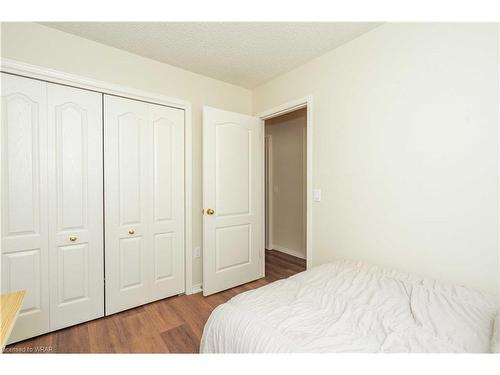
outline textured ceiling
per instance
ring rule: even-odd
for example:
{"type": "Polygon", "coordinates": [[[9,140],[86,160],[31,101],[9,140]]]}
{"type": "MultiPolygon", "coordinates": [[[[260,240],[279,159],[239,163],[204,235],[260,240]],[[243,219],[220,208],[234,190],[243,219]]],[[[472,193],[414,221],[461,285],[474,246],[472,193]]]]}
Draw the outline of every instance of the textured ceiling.
{"type": "Polygon", "coordinates": [[[378,23],[302,23],[254,22],[246,23],[224,22],[217,23],[191,22],[53,22],[42,24],[79,36],[217,79],[248,88],[252,88],[296,67],[378,26],[378,23]]]}

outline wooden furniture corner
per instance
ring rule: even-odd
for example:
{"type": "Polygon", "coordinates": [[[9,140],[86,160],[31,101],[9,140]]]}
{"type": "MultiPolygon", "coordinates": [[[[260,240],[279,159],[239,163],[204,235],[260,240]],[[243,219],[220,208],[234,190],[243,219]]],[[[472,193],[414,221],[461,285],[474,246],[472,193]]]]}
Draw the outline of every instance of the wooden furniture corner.
{"type": "Polygon", "coordinates": [[[19,312],[22,306],[23,300],[26,292],[23,290],[17,292],[9,293],[0,295],[0,316],[1,326],[0,339],[1,351],[3,352],[12,330],[19,312]]]}

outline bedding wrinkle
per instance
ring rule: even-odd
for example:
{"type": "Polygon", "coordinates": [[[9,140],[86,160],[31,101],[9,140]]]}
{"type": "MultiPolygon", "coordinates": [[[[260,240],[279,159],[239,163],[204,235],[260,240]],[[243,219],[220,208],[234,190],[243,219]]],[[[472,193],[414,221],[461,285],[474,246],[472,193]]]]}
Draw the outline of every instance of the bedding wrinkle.
{"type": "Polygon", "coordinates": [[[393,269],[370,265],[362,262],[340,260],[335,262],[318,266],[289,278],[238,295],[214,310],[204,329],[201,348],[203,352],[211,353],[232,352],[424,352],[488,352],[493,329],[492,321],[498,310],[497,299],[474,290],[420,277],[393,269]]]}
{"type": "Polygon", "coordinates": [[[408,299],[408,303],[410,314],[412,318],[415,325],[422,326],[422,324],[417,317],[416,313],[414,311],[413,305],[414,301],[413,296],[413,287],[410,285],[406,285],[408,284],[401,283],[402,287],[406,294],[408,299]]]}

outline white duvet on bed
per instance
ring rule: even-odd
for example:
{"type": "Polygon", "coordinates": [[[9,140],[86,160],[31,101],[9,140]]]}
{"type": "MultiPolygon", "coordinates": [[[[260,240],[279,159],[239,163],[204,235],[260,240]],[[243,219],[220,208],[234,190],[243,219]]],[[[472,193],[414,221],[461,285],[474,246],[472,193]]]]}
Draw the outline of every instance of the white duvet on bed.
{"type": "Polygon", "coordinates": [[[497,298],[470,289],[421,278],[391,269],[373,266],[364,263],[343,260],[319,266],[291,277],[239,295],[214,310],[205,326],[201,344],[201,353],[269,352],[489,352],[494,318],[498,310],[497,298]]]}

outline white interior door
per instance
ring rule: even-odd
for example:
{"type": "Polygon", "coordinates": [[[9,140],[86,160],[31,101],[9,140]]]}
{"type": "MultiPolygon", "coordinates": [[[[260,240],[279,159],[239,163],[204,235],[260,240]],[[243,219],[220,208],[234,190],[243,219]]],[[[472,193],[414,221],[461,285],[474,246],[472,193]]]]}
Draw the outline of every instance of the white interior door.
{"type": "Polygon", "coordinates": [[[128,99],[104,95],[105,122],[104,143],[105,186],[106,298],[106,314],[110,314],[166,297],[184,292],[184,111],[128,99]]]}
{"type": "Polygon", "coordinates": [[[203,198],[204,208],[203,231],[203,294],[208,295],[257,279],[264,276],[264,193],[264,183],[263,179],[264,157],[263,124],[258,118],[204,106],[203,117],[203,198]]]}
{"type": "Polygon", "coordinates": [[[102,126],[102,94],[54,84],[48,84],[48,164],[49,186],[50,304],[50,329],[55,330],[99,317],[104,315],[103,224],[103,197],[102,126]]]}
{"type": "Polygon", "coordinates": [[[45,333],[49,331],[48,253],[47,186],[47,83],[2,73],[2,200],[1,204],[2,216],[2,278],[1,283],[2,293],[26,290],[24,302],[9,342],[14,342],[45,333]]]}

